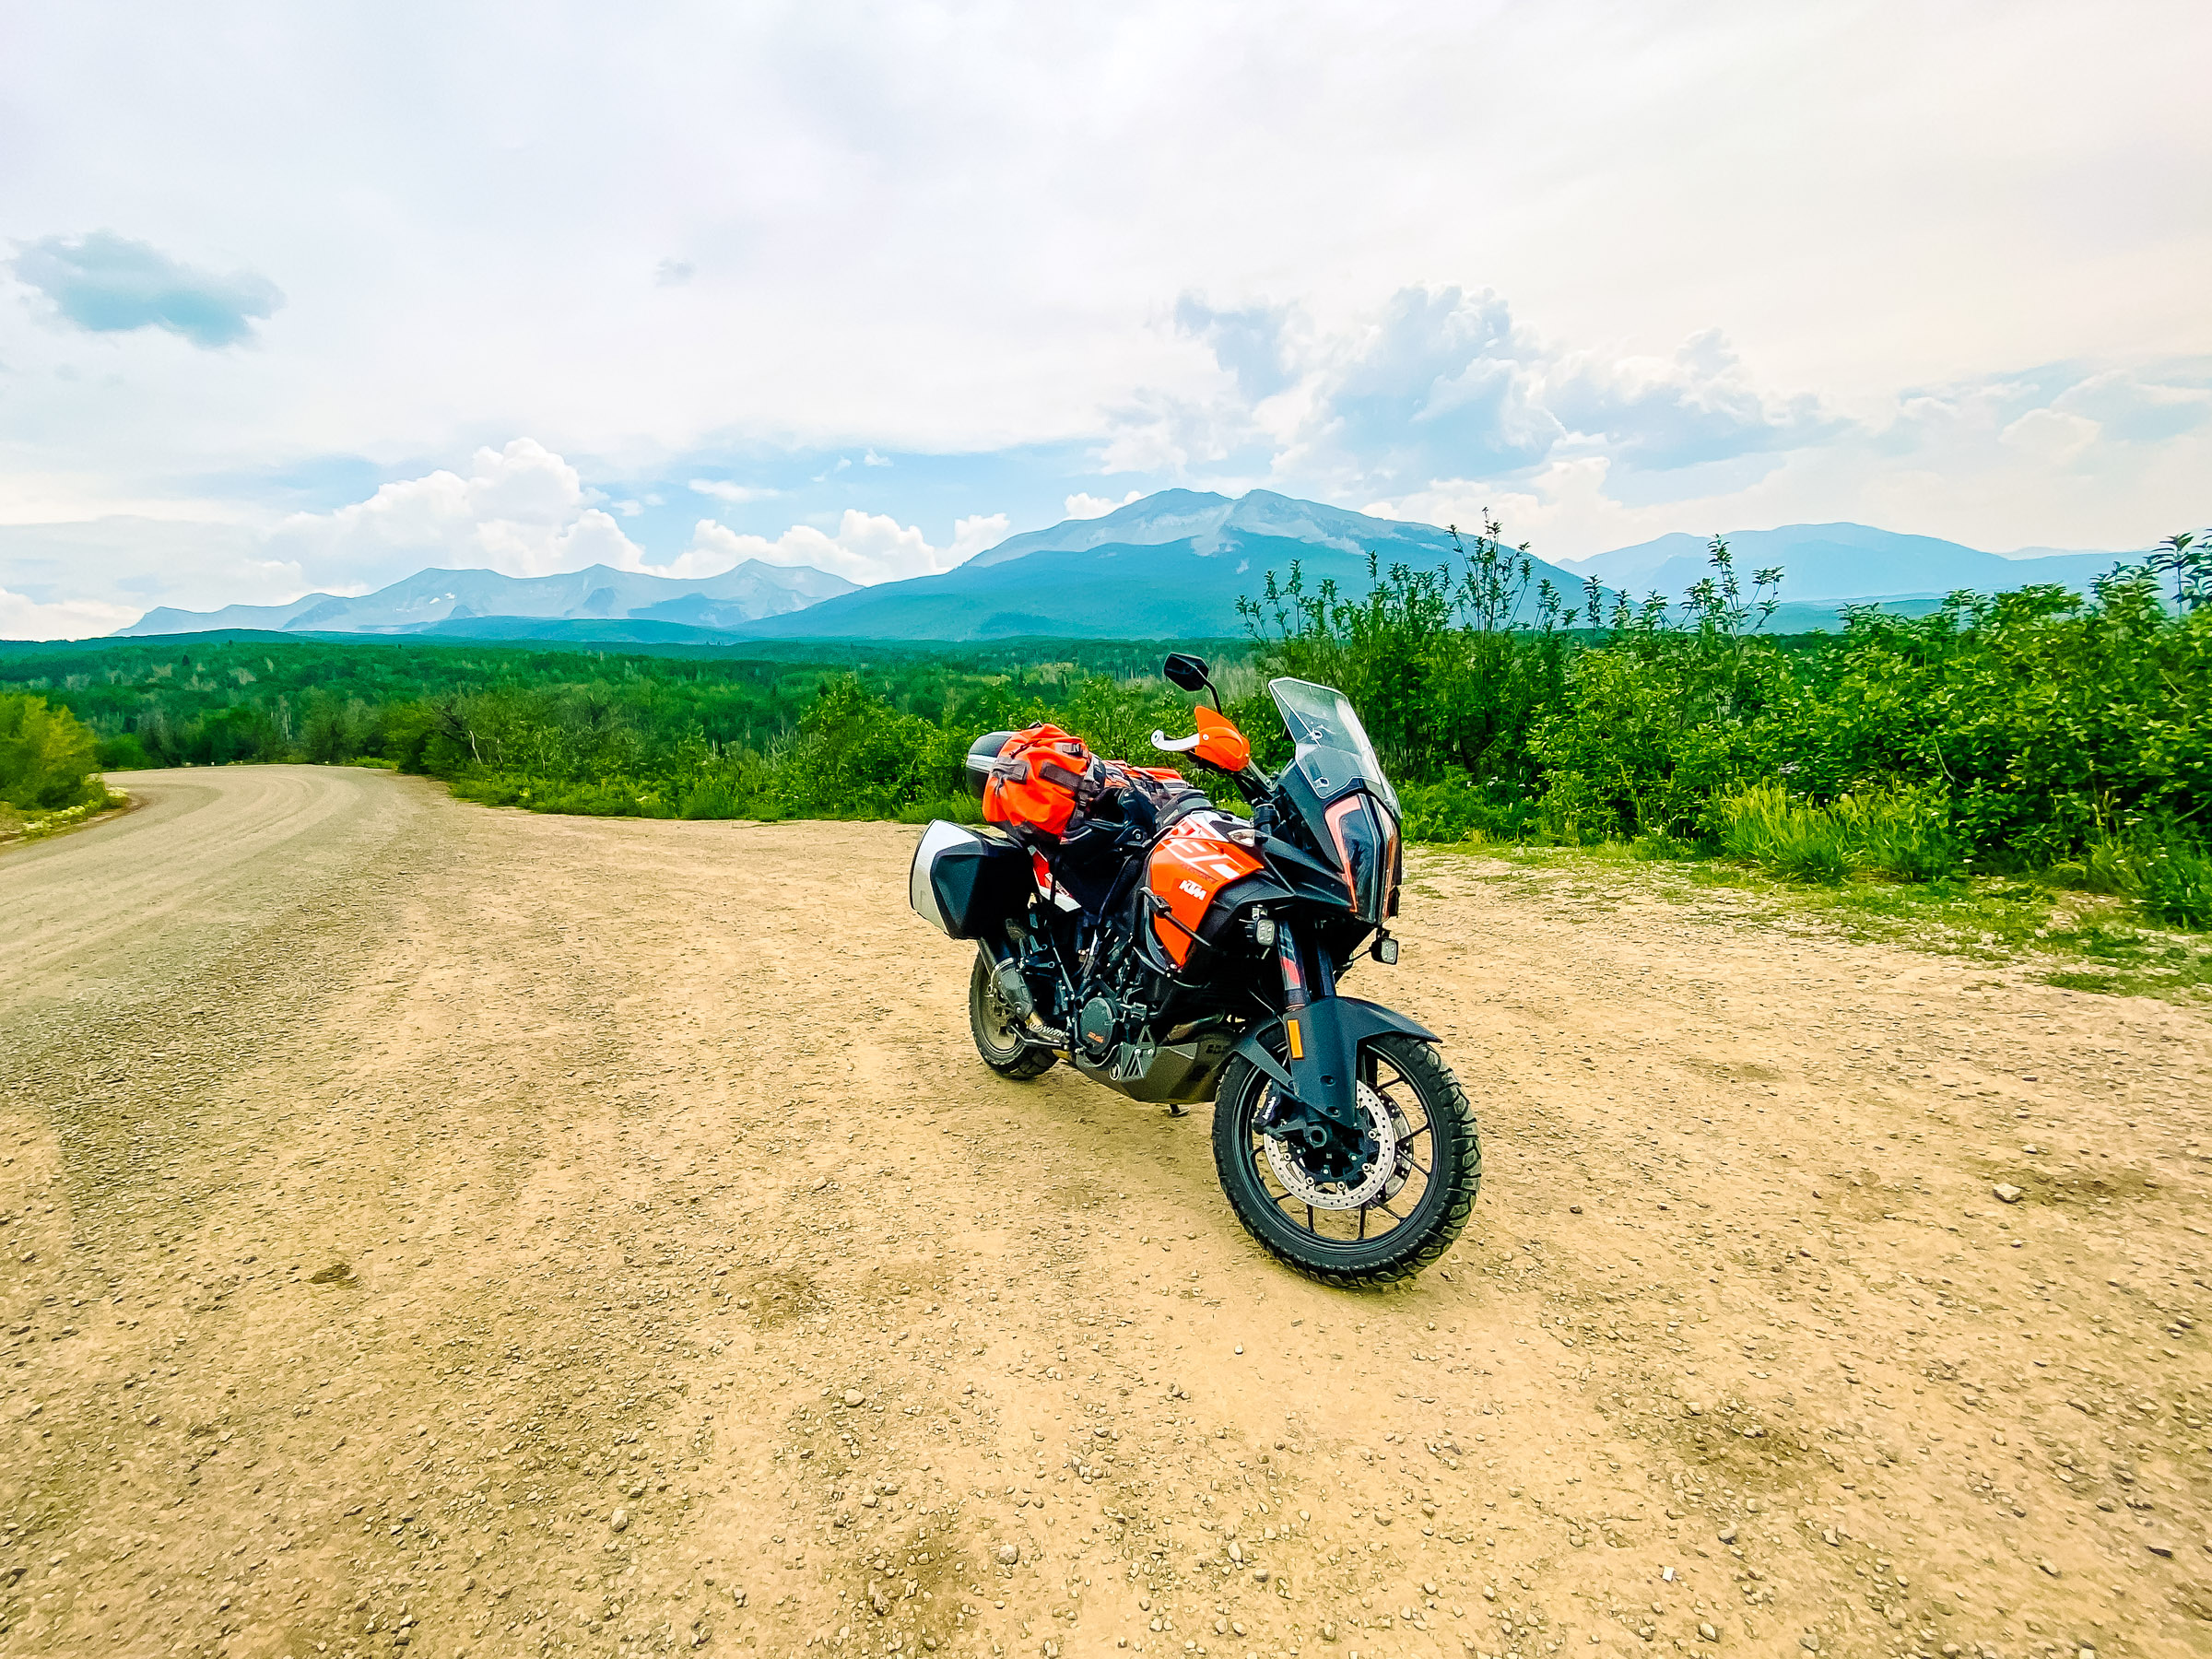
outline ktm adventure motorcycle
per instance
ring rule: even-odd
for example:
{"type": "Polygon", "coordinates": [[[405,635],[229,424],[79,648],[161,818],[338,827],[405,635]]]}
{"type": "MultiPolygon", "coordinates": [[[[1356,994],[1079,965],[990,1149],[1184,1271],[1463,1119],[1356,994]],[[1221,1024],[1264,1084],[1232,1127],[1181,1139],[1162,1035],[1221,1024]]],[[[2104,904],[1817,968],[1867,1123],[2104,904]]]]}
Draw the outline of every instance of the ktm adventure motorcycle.
{"type": "MultiPolygon", "coordinates": [[[[1344,1287],[1384,1283],[1416,1274],[1443,1254],[1468,1220],[1481,1176],[1477,1126],[1467,1099],[1424,1027],[1378,1004],[1340,994],[1337,983],[1361,956],[1394,964],[1399,952],[1385,925],[1396,913],[1402,868],[1400,806],[1356,713],[1339,691],[1284,677],[1268,684],[1296,750],[1282,774],[1269,777],[1224,713],[1203,660],[1176,653],[1163,667],[1171,684],[1214,697],[1195,709],[1196,735],[1152,744],[1231,777],[1253,811],[1237,818],[1185,783],[1154,796],[1130,792],[1128,822],[1079,836],[1112,835],[1113,857],[1081,859],[1074,846],[937,820],[924,834],[909,877],[912,907],[950,936],[978,944],[969,994],[972,1037],[984,1064],[1005,1078],[1033,1079],[1060,1061],[1127,1097],[1175,1110],[1211,1099],[1217,1173],[1241,1223],[1276,1257],[1309,1276],[1344,1287]]],[[[971,753],[971,771],[987,774],[1007,734],[992,734],[971,753]]]]}

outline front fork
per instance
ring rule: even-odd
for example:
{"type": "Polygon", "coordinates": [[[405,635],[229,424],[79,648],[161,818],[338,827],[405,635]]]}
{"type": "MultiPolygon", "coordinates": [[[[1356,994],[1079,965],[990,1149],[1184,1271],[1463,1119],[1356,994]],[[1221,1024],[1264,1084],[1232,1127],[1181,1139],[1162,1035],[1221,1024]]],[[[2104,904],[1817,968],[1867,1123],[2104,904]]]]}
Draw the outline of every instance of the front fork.
{"type": "Polygon", "coordinates": [[[1290,1061],[1297,1064],[1305,1061],[1306,1039],[1304,1019],[1310,1002],[1335,996],[1334,971],[1324,951],[1301,940],[1288,922],[1277,921],[1276,951],[1284,991],[1286,1036],[1290,1061]]]}
{"type": "MultiPolygon", "coordinates": [[[[1312,1136],[1321,1134],[1316,1116],[1332,1121],[1337,1129],[1361,1138],[1367,1126],[1359,1112],[1353,1079],[1336,1075],[1348,1065],[1355,1069],[1361,1064],[1356,1045],[1347,1045],[1336,1029],[1338,1012],[1334,970],[1324,949],[1304,938],[1287,922],[1277,920],[1275,948],[1284,993],[1284,1032],[1288,1070],[1297,1104],[1304,1108],[1312,1136]]],[[[1269,1108],[1269,1124],[1281,1111],[1279,1103],[1269,1108]]]]}

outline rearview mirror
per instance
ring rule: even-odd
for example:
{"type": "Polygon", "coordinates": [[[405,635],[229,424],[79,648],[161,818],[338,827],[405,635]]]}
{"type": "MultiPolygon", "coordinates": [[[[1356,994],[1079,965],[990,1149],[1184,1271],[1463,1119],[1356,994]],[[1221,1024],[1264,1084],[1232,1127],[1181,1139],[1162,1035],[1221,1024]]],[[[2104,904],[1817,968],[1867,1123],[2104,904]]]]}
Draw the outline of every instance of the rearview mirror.
{"type": "Polygon", "coordinates": [[[1191,654],[1178,653],[1169,654],[1164,661],[1162,670],[1164,676],[1171,684],[1187,692],[1195,693],[1207,688],[1209,681],[1208,666],[1205,660],[1191,654]]]}

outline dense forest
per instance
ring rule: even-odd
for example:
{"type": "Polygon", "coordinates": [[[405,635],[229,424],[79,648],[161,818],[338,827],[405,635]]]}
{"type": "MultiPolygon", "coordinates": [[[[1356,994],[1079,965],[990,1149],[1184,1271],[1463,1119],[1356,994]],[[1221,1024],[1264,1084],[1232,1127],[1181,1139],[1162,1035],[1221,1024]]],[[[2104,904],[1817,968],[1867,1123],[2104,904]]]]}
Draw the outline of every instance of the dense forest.
{"type": "MultiPolygon", "coordinates": [[[[1837,634],[1767,637],[1780,571],[1738,572],[1724,542],[1684,603],[1555,590],[1490,527],[1468,539],[1453,570],[1373,569],[1361,594],[1284,571],[1243,605],[1248,637],[1212,644],[1218,679],[1263,760],[1283,759],[1283,737],[1263,682],[1283,673],[1339,686],[1360,710],[1402,790],[1415,839],[1627,842],[1651,855],[1718,854],[1756,862],[1798,880],[1953,881],[1980,871],[2030,870],[2136,897],[2169,924],[2212,926],[2212,562],[2180,536],[2151,565],[2109,577],[2086,599],[2056,587],[1953,599],[1920,618],[1855,608],[1837,634]]],[[[713,655],[233,635],[0,649],[0,691],[30,692],[84,722],[107,768],[280,759],[382,764],[447,779],[464,797],[538,810],[676,817],[972,817],[959,762],[974,735],[1049,716],[1114,755],[1146,755],[1152,728],[1186,729],[1189,701],[1154,676],[1164,643],[1017,641],[984,648],[737,646],[713,655]]]]}

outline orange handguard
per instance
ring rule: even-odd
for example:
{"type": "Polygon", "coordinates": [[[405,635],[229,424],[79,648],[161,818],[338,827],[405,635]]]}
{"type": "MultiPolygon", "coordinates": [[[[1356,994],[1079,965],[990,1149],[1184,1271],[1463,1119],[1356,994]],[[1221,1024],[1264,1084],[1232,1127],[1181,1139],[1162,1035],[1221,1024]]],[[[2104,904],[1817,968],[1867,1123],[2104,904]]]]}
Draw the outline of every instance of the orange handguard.
{"type": "Polygon", "coordinates": [[[1219,712],[1201,703],[1194,710],[1201,741],[1192,752],[1199,759],[1228,772],[1236,773],[1244,771],[1251,762],[1250,743],[1236,725],[1219,712]]]}

